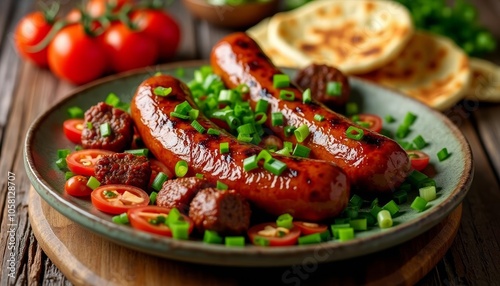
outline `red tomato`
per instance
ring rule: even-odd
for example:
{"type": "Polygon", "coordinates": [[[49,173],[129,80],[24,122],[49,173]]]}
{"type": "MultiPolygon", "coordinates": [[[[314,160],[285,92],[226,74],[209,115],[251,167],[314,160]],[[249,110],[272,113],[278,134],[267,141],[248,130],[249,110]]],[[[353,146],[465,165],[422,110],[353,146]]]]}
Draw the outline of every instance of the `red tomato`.
{"type": "Polygon", "coordinates": [[[294,225],[299,229],[300,229],[302,235],[307,235],[317,233],[321,233],[327,230],[329,226],[322,224],[314,223],[299,221],[293,221],[294,225]]]}
{"type": "Polygon", "coordinates": [[[95,176],[94,168],[95,164],[100,158],[104,156],[113,154],[115,152],[105,150],[95,149],[87,149],[73,152],[67,156],[66,160],[68,168],[74,173],[79,175],[90,176],[95,176]]]}
{"type": "Polygon", "coordinates": [[[174,174],[167,168],[167,166],[158,160],[153,158],[150,159],[150,164],[152,171],[150,179],[149,186],[151,186],[158,173],[161,172],[165,173],[168,177],[168,179],[170,179],[174,178],[174,174]]]}
{"type": "Polygon", "coordinates": [[[410,151],[406,151],[410,159],[412,168],[418,171],[421,171],[426,168],[429,163],[430,158],[429,155],[421,151],[417,150],[408,150],[410,151]]]}
{"type": "Polygon", "coordinates": [[[63,125],[63,129],[64,133],[68,139],[72,142],[76,144],[81,144],[81,136],[83,128],[84,120],[82,119],[69,119],[64,121],[63,125]]]}
{"type": "Polygon", "coordinates": [[[89,187],[87,185],[88,178],[84,176],[79,175],[75,175],[66,181],[64,189],[65,189],[66,193],[73,196],[87,196],[91,194],[93,190],[89,187]]]}
{"type": "Polygon", "coordinates": [[[159,49],[159,54],[160,60],[165,61],[171,59],[176,53],[180,43],[181,37],[181,32],[179,24],[167,12],[160,10],[146,9],[144,10],[140,10],[134,11],[131,15],[132,22],[136,24],[138,28],[151,38],[156,40],[159,49]]]}
{"type": "MultiPolygon", "coordinates": [[[[172,233],[170,228],[166,224],[162,223],[157,225],[150,223],[150,219],[156,219],[159,215],[163,215],[166,217],[170,211],[170,209],[164,207],[154,206],[148,206],[144,207],[135,208],[128,210],[128,216],[131,226],[135,228],[140,230],[165,236],[172,237],[172,233]]],[[[189,217],[182,214],[185,221],[189,222],[189,228],[188,233],[191,234],[194,225],[189,217]]]]}
{"type": "Polygon", "coordinates": [[[57,33],[48,48],[48,64],[53,73],[59,77],[75,84],[83,84],[98,78],[105,73],[108,64],[107,60],[107,56],[104,50],[98,40],[99,37],[93,37],[85,33],[84,28],[81,24],[74,24],[66,27],[57,33]]]}
{"type": "Polygon", "coordinates": [[[120,214],[126,212],[130,209],[149,205],[150,198],[148,194],[140,188],[128,185],[116,184],[110,184],[101,186],[93,190],[91,194],[91,200],[94,207],[103,212],[111,214],[120,214]]]}
{"type": "Polygon", "coordinates": [[[87,5],[86,9],[90,16],[94,17],[98,17],[104,15],[106,11],[107,6],[108,7],[112,8],[111,12],[115,13],[119,11],[125,4],[132,4],[132,0],[90,0],[87,5]]]}
{"type": "Polygon", "coordinates": [[[264,230],[266,226],[270,226],[274,228],[277,227],[276,223],[262,223],[254,226],[250,228],[247,232],[251,242],[255,244],[255,238],[258,237],[264,238],[269,240],[269,246],[288,246],[297,244],[297,241],[301,233],[298,227],[293,227],[290,232],[281,237],[277,236],[265,236],[258,233],[263,230],[264,230]]]}
{"type": "Polygon", "coordinates": [[[364,122],[369,124],[368,128],[367,126],[366,128],[376,132],[381,132],[382,128],[383,125],[382,120],[379,116],[373,114],[369,114],[365,113],[366,114],[360,114],[358,115],[360,119],[359,121],[364,122]]]}
{"type": "Polygon", "coordinates": [[[121,72],[154,64],[157,61],[159,49],[154,39],[139,31],[135,31],[130,29],[121,22],[114,23],[104,32],[102,40],[108,56],[110,59],[112,69],[117,72],[121,72]]]}
{"type": "Polygon", "coordinates": [[[33,51],[33,47],[40,43],[48,34],[52,27],[52,26],[46,19],[42,12],[33,12],[23,17],[17,26],[14,35],[14,43],[17,50],[22,57],[32,62],[41,67],[46,67],[48,62],[47,55],[47,47],[35,52],[33,51]]]}

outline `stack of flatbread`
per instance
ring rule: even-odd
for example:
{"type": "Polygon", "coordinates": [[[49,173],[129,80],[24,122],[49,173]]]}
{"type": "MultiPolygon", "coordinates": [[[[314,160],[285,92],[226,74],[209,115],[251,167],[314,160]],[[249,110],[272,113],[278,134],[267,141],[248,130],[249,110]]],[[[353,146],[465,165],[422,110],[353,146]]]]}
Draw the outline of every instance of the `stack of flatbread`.
{"type": "Polygon", "coordinates": [[[316,0],[292,11],[282,12],[264,20],[247,31],[259,44],[275,65],[283,67],[302,68],[312,63],[326,64],[336,67],[346,74],[361,77],[398,90],[438,110],[447,110],[465,97],[481,100],[500,101],[500,68],[477,59],[469,59],[462,49],[448,38],[415,30],[408,9],[396,2],[387,0],[316,0]]]}

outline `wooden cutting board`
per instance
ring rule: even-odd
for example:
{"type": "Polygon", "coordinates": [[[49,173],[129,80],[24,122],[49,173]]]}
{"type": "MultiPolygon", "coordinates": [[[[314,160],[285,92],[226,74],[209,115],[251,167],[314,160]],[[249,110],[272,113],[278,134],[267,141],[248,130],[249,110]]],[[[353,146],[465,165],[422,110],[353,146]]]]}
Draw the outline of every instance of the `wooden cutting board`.
{"type": "Polygon", "coordinates": [[[71,221],[51,207],[31,188],[30,192],[29,215],[30,221],[37,240],[47,255],[74,285],[243,285],[316,285],[413,285],[426,275],[442,258],[453,242],[460,224],[462,209],[461,204],[446,218],[431,230],[416,238],[395,247],[373,254],[348,260],[330,263],[297,265],[288,267],[254,268],[208,266],[170,260],[149,255],[126,248],[104,239],[71,221]]]}

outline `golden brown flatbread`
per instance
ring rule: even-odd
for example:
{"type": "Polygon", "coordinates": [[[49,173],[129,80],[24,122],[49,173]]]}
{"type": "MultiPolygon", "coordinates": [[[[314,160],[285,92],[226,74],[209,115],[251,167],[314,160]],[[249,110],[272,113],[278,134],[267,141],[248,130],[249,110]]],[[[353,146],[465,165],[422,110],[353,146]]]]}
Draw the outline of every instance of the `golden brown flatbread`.
{"type": "Polygon", "coordinates": [[[415,33],[409,43],[396,59],[380,69],[364,75],[360,75],[361,77],[392,88],[398,89],[407,95],[416,99],[438,110],[446,110],[454,105],[463,98],[468,87],[469,87],[471,75],[468,57],[453,41],[445,37],[419,31],[415,33]]]}
{"type": "Polygon", "coordinates": [[[395,58],[404,47],[413,34],[413,25],[408,9],[395,1],[373,0],[316,0],[291,11],[279,13],[270,18],[267,35],[270,45],[288,59],[292,59],[297,67],[303,67],[313,63],[327,64],[336,67],[347,74],[356,74],[369,72],[383,66],[395,58]]]}
{"type": "Polygon", "coordinates": [[[476,58],[470,58],[470,62],[469,60],[472,76],[471,83],[467,91],[466,96],[467,99],[483,101],[488,102],[500,102],[500,66],[488,61],[482,59],[476,58]]]}

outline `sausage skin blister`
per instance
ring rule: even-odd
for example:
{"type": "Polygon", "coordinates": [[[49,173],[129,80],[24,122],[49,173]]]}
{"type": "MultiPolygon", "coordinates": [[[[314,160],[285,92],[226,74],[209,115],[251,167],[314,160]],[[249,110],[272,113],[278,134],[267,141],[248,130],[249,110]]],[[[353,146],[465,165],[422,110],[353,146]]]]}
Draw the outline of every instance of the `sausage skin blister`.
{"type": "MultiPolygon", "coordinates": [[[[257,146],[239,141],[228,133],[222,130],[219,136],[200,133],[191,125],[191,121],[169,116],[178,104],[187,100],[194,109],[196,106],[186,85],[174,77],[159,74],[143,81],[136,91],[131,103],[131,114],[137,129],[142,139],[154,156],[172,170],[179,160],[186,160],[189,166],[187,176],[193,176],[198,173],[203,174],[205,179],[213,183],[219,181],[238,192],[252,204],[272,215],[290,214],[298,219],[317,221],[334,217],[340,214],[347,205],[350,194],[350,185],[344,171],[330,162],[274,155],[273,157],[287,164],[288,168],[279,176],[273,174],[261,167],[248,172],[243,169],[243,159],[258,154],[263,149],[257,146]],[[165,97],[156,96],[153,91],[157,87],[172,88],[171,93],[165,97]],[[221,154],[219,149],[222,142],[229,142],[229,153],[221,154]]],[[[219,129],[215,124],[200,114],[197,120],[205,129],[212,128],[219,129]]]]}
{"type": "Polygon", "coordinates": [[[311,158],[316,158],[333,162],[344,170],[350,180],[352,191],[365,194],[374,194],[389,193],[397,188],[406,178],[410,170],[410,161],[405,151],[394,141],[386,137],[359,126],[364,132],[363,138],[359,141],[351,139],[346,136],[346,130],[354,124],[346,118],[314,100],[307,104],[302,102],[302,90],[291,83],[289,88],[274,88],[273,83],[273,75],[284,73],[274,66],[255,41],[242,31],[226,36],[215,45],[211,54],[211,64],[215,74],[219,75],[228,88],[234,88],[241,84],[245,84],[250,88],[249,99],[253,108],[260,99],[264,99],[269,102],[268,119],[265,125],[274,131],[277,136],[284,140],[297,143],[295,136],[284,137],[283,126],[272,126],[270,113],[275,112],[281,112],[285,118],[285,125],[290,125],[296,127],[306,124],[309,128],[310,134],[306,140],[301,143],[311,149],[311,158]],[[295,101],[280,100],[280,90],[287,90],[294,93],[295,101]],[[320,122],[314,120],[315,113],[324,116],[324,120],[320,122]]]}

